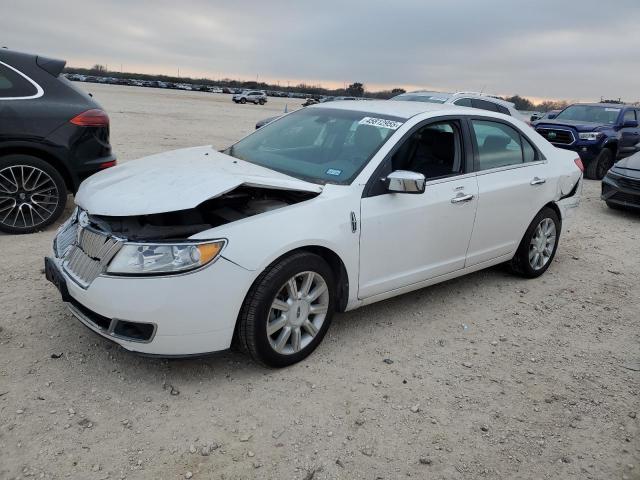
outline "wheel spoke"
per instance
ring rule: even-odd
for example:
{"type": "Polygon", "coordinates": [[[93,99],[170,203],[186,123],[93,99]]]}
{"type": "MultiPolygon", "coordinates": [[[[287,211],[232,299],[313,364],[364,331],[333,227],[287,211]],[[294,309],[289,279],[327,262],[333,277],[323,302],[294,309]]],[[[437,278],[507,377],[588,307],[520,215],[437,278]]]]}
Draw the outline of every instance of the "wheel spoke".
{"type": "Polygon", "coordinates": [[[305,276],[304,280],[303,280],[300,292],[303,297],[308,295],[309,292],[313,283],[315,276],[316,275],[312,272],[308,272],[305,276]]]}
{"type": "Polygon", "coordinates": [[[316,304],[318,305],[311,305],[309,311],[312,314],[323,314],[327,312],[328,310],[328,305],[320,304],[316,304]]]}
{"type": "Polygon", "coordinates": [[[289,304],[285,301],[278,298],[275,298],[271,306],[271,308],[282,312],[285,312],[289,310],[289,304]]]}
{"type": "Polygon", "coordinates": [[[1,173],[0,174],[0,178],[4,179],[6,181],[15,188],[13,191],[9,190],[6,190],[6,193],[15,193],[18,189],[19,188],[17,184],[5,175],[1,173]]]}
{"type": "Polygon", "coordinates": [[[283,350],[291,334],[291,327],[287,326],[283,328],[282,328],[281,332],[277,339],[274,347],[276,351],[282,353],[283,350]]]}
{"type": "Polygon", "coordinates": [[[305,330],[313,337],[315,337],[316,336],[318,332],[318,328],[316,327],[314,323],[307,319],[302,325],[305,330]]]}
{"type": "Polygon", "coordinates": [[[319,285],[312,291],[308,294],[307,299],[310,303],[314,301],[322,295],[327,289],[326,285],[324,282],[319,285]]]}
{"type": "Polygon", "coordinates": [[[286,317],[282,316],[281,316],[267,324],[267,332],[268,336],[271,336],[281,329],[286,325],[287,321],[286,317]]]}
{"type": "Polygon", "coordinates": [[[294,277],[287,282],[287,288],[288,294],[291,299],[297,299],[298,295],[298,291],[297,287],[296,278],[294,277]]]}
{"type": "Polygon", "coordinates": [[[294,352],[296,352],[300,351],[301,347],[301,331],[299,327],[297,327],[292,330],[291,337],[291,345],[294,352]]]}

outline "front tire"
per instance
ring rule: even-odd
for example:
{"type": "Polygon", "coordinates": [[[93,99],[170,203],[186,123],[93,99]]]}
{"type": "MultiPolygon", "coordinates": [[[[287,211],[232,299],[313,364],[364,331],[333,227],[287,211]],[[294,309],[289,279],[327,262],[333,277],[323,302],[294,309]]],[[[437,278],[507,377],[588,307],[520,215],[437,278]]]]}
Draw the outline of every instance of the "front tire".
{"type": "Polygon", "coordinates": [[[614,156],[612,150],[608,148],[603,148],[602,150],[595,159],[588,163],[585,169],[585,174],[586,178],[600,180],[605,176],[607,172],[614,164],[614,156]]]}
{"type": "Polygon", "coordinates": [[[243,99],[240,99],[240,103],[242,104],[246,104],[247,100],[245,98],[241,98],[243,99]]]}
{"type": "Polygon", "coordinates": [[[0,158],[0,231],[12,234],[23,234],[32,233],[43,229],[58,219],[64,210],[67,198],[67,189],[63,178],[59,172],[48,163],[39,158],[27,155],[15,154],[0,158]]]}
{"type": "Polygon", "coordinates": [[[541,275],[548,269],[552,262],[556,252],[561,229],[561,224],[557,213],[549,207],[544,207],[536,216],[528,227],[514,256],[509,265],[512,271],[517,274],[526,278],[535,278],[541,275]]]}
{"type": "Polygon", "coordinates": [[[258,105],[263,105],[265,104],[265,100],[264,99],[260,99],[258,103],[260,104],[258,105]]]}
{"type": "Polygon", "coordinates": [[[299,252],[277,261],[267,267],[254,283],[246,297],[239,316],[238,339],[241,348],[249,353],[254,360],[271,367],[284,367],[300,361],[312,353],[322,340],[330,325],[335,307],[335,284],[333,272],[327,263],[320,256],[307,252],[299,252]]]}

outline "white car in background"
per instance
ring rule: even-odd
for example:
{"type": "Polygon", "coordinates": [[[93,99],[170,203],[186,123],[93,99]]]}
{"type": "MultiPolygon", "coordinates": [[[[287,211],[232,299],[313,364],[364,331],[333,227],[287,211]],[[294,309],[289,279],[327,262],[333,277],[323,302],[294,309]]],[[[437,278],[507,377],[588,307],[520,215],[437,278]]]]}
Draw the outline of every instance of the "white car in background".
{"type": "Polygon", "coordinates": [[[520,120],[525,121],[524,117],[520,113],[515,107],[513,103],[505,101],[497,96],[479,92],[464,92],[448,93],[428,91],[416,91],[398,95],[390,99],[397,101],[416,101],[428,103],[445,104],[451,104],[459,106],[474,108],[505,114],[520,120]]]}
{"type": "Polygon", "coordinates": [[[56,235],[53,257],[45,259],[46,276],[57,286],[72,312],[90,329],[132,351],[167,356],[200,354],[229,348],[233,339],[255,359],[270,366],[285,366],[305,358],[320,344],[335,312],[349,310],[504,262],[520,275],[532,278],[541,275],[552,264],[562,229],[580,198],[582,167],[574,152],[557,149],[520,121],[486,111],[432,103],[373,101],[365,102],[329,102],[293,112],[252,133],[221,153],[208,146],[166,152],[115,167],[86,179],[75,198],[77,209],[56,235]]]}

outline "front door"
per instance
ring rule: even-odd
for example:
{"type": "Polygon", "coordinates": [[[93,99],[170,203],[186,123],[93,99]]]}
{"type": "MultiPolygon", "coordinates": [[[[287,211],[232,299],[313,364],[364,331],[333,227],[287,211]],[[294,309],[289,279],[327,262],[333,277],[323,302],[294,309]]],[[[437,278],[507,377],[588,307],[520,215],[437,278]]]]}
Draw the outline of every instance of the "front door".
{"type": "Polygon", "coordinates": [[[467,155],[469,147],[465,148],[460,123],[455,120],[447,120],[418,127],[388,160],[389,166],[387,171],[408,170],[424,174],[427,180],[425,192],[420,194],[394,193],[379,191],[362,199],[361,213],[359,297],[366,298],[462,269],[473,227],[478,198],[478,189],[475,175],[467,172],[467,155]]]}

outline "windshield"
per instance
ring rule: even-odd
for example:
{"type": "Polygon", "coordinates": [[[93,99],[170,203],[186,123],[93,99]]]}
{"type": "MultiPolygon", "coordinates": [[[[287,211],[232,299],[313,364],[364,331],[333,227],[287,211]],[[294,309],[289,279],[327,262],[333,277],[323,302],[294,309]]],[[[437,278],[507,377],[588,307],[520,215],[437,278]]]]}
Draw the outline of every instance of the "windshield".
{"type": "Polygon", "coordinates": [[[573,105],[568,107],[558,114],[556,118],[557,119],[571,120],[583,122],[607,124],[615,124],[621,109],[609,107],[590,105],[573,105]]]}
{"type": "Polygon", "coordinates": [[[446,93],[432,92],[428,93],[424,92],[426,93],[414,94],[410,93],[406,94],[402,94],[392,98],[389,100],[402,101],[415,101],[429,103],[433,103],[442,104],[446,102],[452,96],[446,93]]]}
{"type": "Polygon", "coordinates": [[[260,128],[225,151],[228,155],[295,177],[316,183],[349,184],[366,165],[387,140],[404,122],[402,118],[337,109],[319,108],[310,107],[285,116],[260,128]]]}

